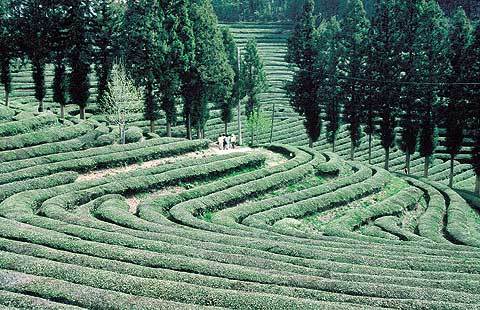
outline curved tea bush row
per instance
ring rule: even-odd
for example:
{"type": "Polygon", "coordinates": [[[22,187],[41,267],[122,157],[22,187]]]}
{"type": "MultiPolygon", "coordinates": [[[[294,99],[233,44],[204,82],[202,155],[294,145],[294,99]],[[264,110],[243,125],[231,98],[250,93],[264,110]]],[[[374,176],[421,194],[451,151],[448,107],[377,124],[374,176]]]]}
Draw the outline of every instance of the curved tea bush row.
{"type": "MultiPolygon", "coordinates": [[[[148,140],[148,141],[128,145],[128,150],[119,152],[117,145],[108,146],[104,148],[100,148],[100,155],[95,155],[95,149],[91,157],[68,159],[63,161],[26,168],[15,171],[15,173],[5,173],[0,175],[0,184],[37,177],[68,170],[80,172],[101,168],[118,166],[124,164],[128,164],[181,154],[202,149],[207,147],[209,142],[205,140],[201,140],[187,141],[157,146],[155,144],[156,140],[148,140]]],[[[123,146],[119,146],[121,151],[123,146]]]]}
{"type": "Polygon", "coordinates": [[[42,144],[62,141],[76,138],[86,134],[93,129],[93,124],[86,122],[84,122],[77,125],[61,127],[61,126],[42,130],[30,133],[26,133],[10,137],[4,137],[0,138],[0,151],[11,150],[34,146],[42,144]]]}
{"type": "Polygon", "coordinates": [[[54,114],[41,114],[41,115],[34,117],[17,121],[10,122],[0,123],[0,137],[11,136],[29,132],[34,131],[43,127],[50,126],[58,123],[57,118],[54,114]]]}

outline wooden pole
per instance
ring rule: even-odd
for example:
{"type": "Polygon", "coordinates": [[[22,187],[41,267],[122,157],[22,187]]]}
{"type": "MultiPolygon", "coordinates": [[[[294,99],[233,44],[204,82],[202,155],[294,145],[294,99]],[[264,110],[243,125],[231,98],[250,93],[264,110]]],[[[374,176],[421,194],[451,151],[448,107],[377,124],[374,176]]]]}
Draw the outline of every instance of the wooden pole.
{"type": "MultiPolygon", "coordinates": [[[[241,114],[241,106],[240,102],[241,102],[240,94],[237,99],[238,100],[237,105],[237,111],[238,131],[238,145],[242,145],[242,133],[241,114]]],[[[239,76],[238,79],[240,79],[241,71],[241,56],[240,47],[237,47],[237,58],[238,72],[239,76]]]]}

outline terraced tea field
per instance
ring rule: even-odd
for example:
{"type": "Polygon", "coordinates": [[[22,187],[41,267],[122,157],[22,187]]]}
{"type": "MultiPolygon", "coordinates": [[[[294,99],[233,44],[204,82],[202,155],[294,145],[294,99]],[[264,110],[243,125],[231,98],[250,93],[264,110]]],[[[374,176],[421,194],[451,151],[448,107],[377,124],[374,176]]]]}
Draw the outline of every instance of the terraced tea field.
{"type": "MultiPolygon", "coordinates": [[[[300,146],[300,136],[293,136],[292,124],[276,132],[277,140],[291,144],[275,144],[253,149],[245,148],[221,152],[210,141],[148,136],[124,145],[110,144],[111,129],[94,118],[81,122],[72,117],[62,125],[52,113],[26,115],[18,109],[1,108],[0,127],[0,303],[2,308],[53,309],[182,309],[186,308],[281,309],[365,309],[386,308],[409,309],[474,309],[479,307],[480,269],[480,217],[477,204],[470,205],[458,194],[444,185],[442,164],[432,167],[432,179],[427,180],[388,172],[376,166],[342,160],[343,144],[339,142],[338,155],[327,151],[328,145],[319,143],[314,151],[300,146]]],[[[456,179],[466,179],[459,163],[456,179]]],[[[391,166],[402,165],[400,154],[391,166]]],[[[374,161],[380,161],[381,155],[376,155],[374,161]]]]}
{"type": "MultiPolygon", "coordinates": [[[[273,145],[268,131],[259,135],[260,147],[221,151],[211,142],[223,129],[219,111],[212,106],[204,140],[184,140],[185,130],[181,123],[173,128],[175,138],[165,138],[164,119],[157,122],[157,135],[148,133],[149,124],[140,113],[129,116],[126,145],[115,144],[117,127],[108,124],[95,105],[95,92],[93,87],[86,122],[77,119],[75,106],[68,106],[66,121],[57,119],[58,109],[47,95],[46,106],[51,112],[37,113],[29,67],[15,73],[11,109],[0,105],[0,309],[329,309],[480,309],[480,199],[468,193],[474,187],[474,172],[464,160],[471,146],[468,139],[455,167],[455,188],[446,187],[449,163],[444,161],[444,147],[430,168],[430,178],[422,178],[425,161],[416,154],[412,159],[412,175],[402,174],[405,157],[397,148],[392,151],[389,171],[382,169],[384,154],[378,140],[374,140],[371,164],[368,164],[368,137],[364,136],[356,154],[357,161],[348,161],[350,142],[345,126],[340,132],[334,154],[323,134],[312,150],[308,148],[302,120],[290,107],[282,85],[293,76],[284,59],[290,24],[228,24],[241,48],[251,36],[257,38],[260,52],[264,59],[270,88],[261,98],[266,113],[274,112],[273,145]]],[[[231,122],[228,130],[237,131],[236,122],[231,122]]],[[[48,66],[47,83],[53,74],[48,66]]]]}

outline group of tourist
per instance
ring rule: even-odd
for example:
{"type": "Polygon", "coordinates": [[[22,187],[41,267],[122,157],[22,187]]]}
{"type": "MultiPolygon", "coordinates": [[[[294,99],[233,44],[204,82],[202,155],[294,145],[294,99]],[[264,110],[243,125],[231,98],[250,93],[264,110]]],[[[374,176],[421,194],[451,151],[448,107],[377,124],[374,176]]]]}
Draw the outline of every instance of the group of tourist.
{"type": "Polygon", "coordinates": [[[235,135],[235,134],[230,135],[226,135],[222,134],[223,135],[219,135],[218,140],[219,149],[222,150],[226,150],[233,149],[236,147],[237,143],[237,138],[235,135]]]}

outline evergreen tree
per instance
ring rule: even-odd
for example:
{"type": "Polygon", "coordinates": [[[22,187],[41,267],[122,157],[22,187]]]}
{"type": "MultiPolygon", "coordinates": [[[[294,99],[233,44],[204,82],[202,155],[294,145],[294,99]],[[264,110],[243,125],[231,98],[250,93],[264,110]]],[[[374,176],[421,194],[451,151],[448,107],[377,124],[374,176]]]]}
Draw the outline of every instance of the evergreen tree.
{"type": "Polygon", "coordinates": [[[85,119],[85,111],[90,95],[90,82],[89,75],[91,68],[93,53],[93,16],[91,11],[92,1],[88,0],[70,0],[68,8],[68,12],[69,54],[69,61],[71,68],[69,88],[69,95],[72,103],[79,106],[80,119],[85,119]]]}
{"type": "MultiPolygon", "coordinates": [[[[421,64],[419,81],[431,83],[438,83],[442,81],[445,73],[449,70],[447,54],[448,46],[448,22],[443,13],[436,0],[428,0],[425,4],[420,21],[420,28],[419,33],[423,34],[417,38],[421,47],[421,64]]],[[[438,136],[435,112],[439,99],[440,86],[430,86],[428,87],[423,87],[421,92],[420,117],[419,150],[421,156],[424,157],[424,177],[428,177],[428,172],[438,141],[438,136]]]]}
{"type": "MultiPolygon", "coordinates": [[[[266,81],[266,76],[263,65],[263,62],[258,53],[257,44],[255,40],[251,39],[247,44],[245,51],[242,77],[244,82],[245,92],[248,98],[246,105],[246,115],[248,120],[256,114],[257,116],[260,112],[260,103],[258,95],[266,90],[267,86],[266,81]]],[[[254,144],[254,133],[253,128],[250,133],[251,137],[251,144],[254,144]]]]}
{"type": "MultiPolygon", "coordinates": [[[[365,95],[362,108],[362,123],[364,126],[364,131],[368,138],[368,163],[372,165],[372,155],[373,139],[376,132],[376,121],[379,114],[379,83],[371,82],[364,85],[365,92],[364,97],[365,95]]],[[[373,39],[374,29],[370,26],[368,39],[366,43],[366,47],[367,60],[365,73],[365,78],[368,80],[373,80],[377,77],[375,73],[376,65],[375,53],[373,49],[374,45],[372,41],[373,39]]]]}
{"type": "Polygon", "coordinates": [[[286,57],[286,61],[291,64],[296,66],[298,69],[294,74],[292,82],[287,83],[286,87],[290,98],[290,104],[301,116],[305,117],[304,123],[309,139],[309,146],[313,148],[313,143],[317,141],[320,135],[321,129],[321,107],[317,99],[317,87],[315,79],[315,63],[317,56],[317,51],[315,48],[316,40],[318,35],[315,28],[314,4],[313,0],[306,0],[304,4],[303,11],[295,26],[294,30],[288,41],[288,49],[286,57]]]}
{"type": "Polygon", "coordinates": [[[107,88],[115,57],[118,57],[119,45],[119,35],[121,27],[122,13],[122,7],[115,0],[100,0],[96,5],[96,12],[97,12],[94,24],[95,30],[95,45],[96,49],[95,56],[95,69],[97,77],[97,104],[101,105],[107,88]]]}
{"type": "Polygon", "coordinates": [[[189,42],[188,38],[192,35],[191,23],[188,14],[188,6],[189,2],[182,0],[163,1],[162,4],[165,18],[164,25],[165,30],[168,35],[167,44],[169,48],[162,67],[161,73],[158,77],[161,93],[162,91],[161,102],[161,106],[166,115],[167,135],[171,137],[171,127],[176,123],[177,111],[177,103],[180,98],[182,87],[182,77],[188,70],[192,60],[192,56],[189,51],[192,48],[188,46],[189,42]],[[187,41],[183,40],[187,34],[187,41]]]}
{"type": "Polygon", "coordinates": [[[210,1],[206,0],[196,0],[192,6],[192,20],[196,46],[194,68],[196,72],[192,86],[197,89],[189,89],[200,96],[192,98],[192,111],[193,121],[197,130],[197,134],[198,138],[203,138],[204,126],[209,117],[209,112],[208,101],[220,98],[227,98],[231,90],[231,86],[233,82],[233,70],[229,65],[223,42],[222,35],[210,1]]]}
{"type": "Polygon", "coordinates": [[[411,156],[416,153],[419,129],[419,109],[420,105],[419,94],[419,88],[416,83],[419,79],[419,73],[423,70],[420,56],[422,51],[422,47],[417,38],[423,35],[420,31],[420,24],[422,16],[421,13],[425,4],[424,0],[412,0],[399,3],[398,13],[403,23],[403,27],[400,39],[402,55],[401,64],[403,75],[401,81],[406,83],[402,84],[401,92],[400,105],[401,109],[400,118],[401,135],[400,144],[400,149],[406,154],[406,168],[407,174],[410,174],[410,168],[411,156]]]}
{"type": "Polygon", "coordinates": [[[400,61],[400,42],[399,37],[401,32],[399,22],[396,18],[397,16],[396,0],[378,0],[375,4],[375,14],[372,22],[371,43],[371,58],[374,62],[371,66],[372,74],[373,78],[379,82],[375,96],[378,108],[380,119],[380,132],[381,144],[385,151],[385,170],[389,169],[390,150],[395,140],[395,128],[397,124],[399,93],[398,81],[401,74],[400,61]]]}
{"type": "Polygon", "coordinates": [[[225,51],[228,59],[229,64],[232,69],[234,73],[234,78],[232,87],[232,91],[230,96],[226,98],[221,98],[224,100],[220,100],[219,108],[221,109],[221,118],[224,123],[224,131],[225,135],[228,135],[228,123],[232,121],[233,115],[233,110],[236,105],[240,99],[242,91],[241,88],[241,83],[240,74],[238,66],[238,54],[237,47],[233,38],[228,28],[222,28],[223,43],[225,47],[225,51]]]}
{"type": "Polygon", "coordinates": [[[67,51],[69,43],[67,13],[68,4],[66,0],[56,1],[56,5],[51,10],[51,16],[55,21],[50,29],[52,58],[54,65],[54,77],[52,85],[53,91],[53,101],[60,105],[60,115],[61,119],[64,119],[65,113],[65,106],[68,100],[67,91],[68,93],[68,88],[66,66],[66,59],[68,55],[67,51]]]}
{"type": "MultiPolygon", "coordinates": [[[[447,95],[448,101],[445,124],[446,128],[446,143],[447,151],[450,156],[450,169],[449,186],[453,187],[453,181],[454,161],[455,157],[461,149],[464,137],[464,131],[467,103],[466,99],[468,94],[465,86],[456,84],[450,84],[447,95]]],[[[468,77],[466,68],[470,66],[467,62],[467,52],[472,40],[472,27],[470,22],[463,9],[457,10],[452,19],[452,24],[450,28],[450,49],[449,56],[451,68],[449,79],[449,83],[464,82],[468,77]]]]}
{"type": "Polygon", "coordinates": [[[13,18],[15,22],[15,28],[19,33],[18,43],[20,50],[30,59],[32,66],[32,75],[34,83],[35,97],[39,101],[38,109],[39,113],[43,111],[43,102],[46,94],[45,83],[45,66],[50,56],[49,32],[53,21],[49,15],[52,3],[47,0],[12,0],[12,8],[13,18]]]}
{"type": "Polygon", "coordinates": [[[5,96],[5,105],[8,106],[9,104],[9,96],[12,90],[11,81],[12,83],[11,70],[11,62],[14,55],[15,49],[14,36],[11,34],[15,31],[12,26],[12,21],[10,16],[10,12],[11,8],[9,1],[2,1],[0,4],[0,73],[0,83],[3,84],[5,96]]]}
{"type": "MultiPolygon", "coordinates": [[[[474,192],[478,195],[480,195],[480,86],[476,85],[470,87],[469,102],[469,119],[474,135],[473,137],[474,145],[471,156],[471,162],[476,174],[476,179],[474,192]]],[[[477,25],[475,29],[473,42],[468,51],[468,63],[470,66],[467,75],[469,81],[475,81],[480,75],[480,24],[477,25]]]]}
{"type": "Polygon", "coordinates": [[[145,92],[144,98],[145,102],[144,115],[146,119],[150,121],[150,131],[155,132],[155,121],[159,119],[160,115],[160,107],[155,87],[156,79],[160,74],[161,66],[164,62],[165,53],[167,52],[166,41],[167,36],[163,28],[163,12],[158,0],[127,1],[126,11],[124,15],[124,54],[126,67],[137,86],[143,87],[145,92]]]}
{"type": "Polygon", "coordinates": [[[349,127],[351,143],[350,159],[354,160],[355,149],[359,146],[361,135],[361,108],[363,104],[364,98],[362,97],[364,93],[363,89],[364,83],[357,81],[365,77],[365,67],[367,51],[366,46],[369,23],[361,0],[349,0],[347,6],[347,10],[346,15],[341,22],[342,33],[341,34],[341,45],[340,72],[347,78],[341,85],[341,94],[345,99],[344,118],[349,127]]]}
{"type": "Polygon", "coordinates": [[[340,116],[342,99],[340,89],[338,86],[339,82],[337,77],[338,73],[338,68],[340,57],[340,24],[334,16],[333,18],[321,24],[319,28],[319,37],[317,41],[317,47],[318,53],[315,65],[316,82],[318,86],[317,93],[317,100],[325,105],[326,137],[328,142],[332,144],[332,151],[335,152],[336,139],[340,126],[341,119],[340,116]]]}

